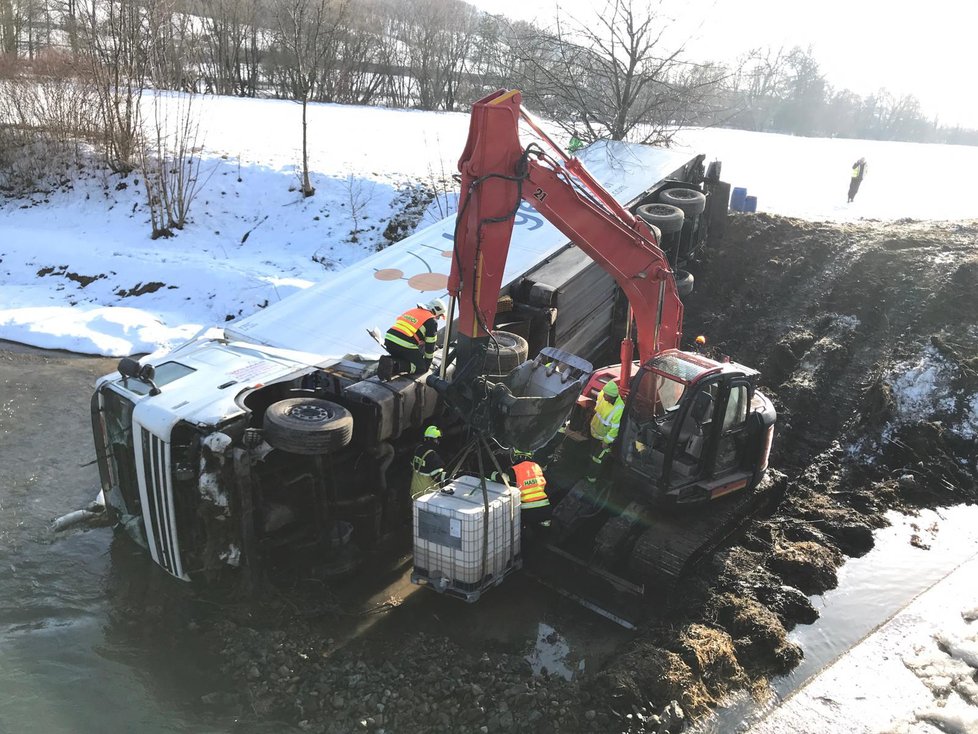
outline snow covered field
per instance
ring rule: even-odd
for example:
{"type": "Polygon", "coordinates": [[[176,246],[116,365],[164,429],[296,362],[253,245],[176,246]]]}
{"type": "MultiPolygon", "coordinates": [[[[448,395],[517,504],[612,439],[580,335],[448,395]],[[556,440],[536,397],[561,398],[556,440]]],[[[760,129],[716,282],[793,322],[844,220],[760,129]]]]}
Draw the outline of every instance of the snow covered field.
{"type": "MultiPolygon", "coordinates": [[[[392,216],[405,207],[415,184],[450,177],[467,134],[468,115],[325,105],[310,107],[310,166],[317,195],[304,200],[298,191],[300,107],[285,101],[206,97],[197,102],[202,114],[202,179],[207,180],[192,208],[189,226],[172,239],[152,240],[140,179],[94,174],[80,179],[71,191],[0,203],[0,338],[41,347],[115,356],[152,351],[181,340],[206,327],[237,319],[333,275],[387,243],[382,234],[392,216]]],[[[846,140],[809,139],[725,130],[691,130],[682,135],[681,147],[724,161],[724,179],[758,197],[758,210],[814,219],[841,220],[864,218],[970,218],[978,215],[969,180],[978,163],[978,148],[846,140]],[[869,171],[855,203],[845,204],[850,164],[861,155],[868,159],[869,171]]],[[[444,200],[438,200],[420,226],[447,214],[444,200]]]]}

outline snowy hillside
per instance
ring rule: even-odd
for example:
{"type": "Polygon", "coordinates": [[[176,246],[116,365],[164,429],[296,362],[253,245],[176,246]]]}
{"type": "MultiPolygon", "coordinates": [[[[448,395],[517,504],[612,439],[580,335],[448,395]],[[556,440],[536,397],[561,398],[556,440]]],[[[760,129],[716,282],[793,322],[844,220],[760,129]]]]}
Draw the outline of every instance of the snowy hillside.
{"type": "MultiPolygon", "coordinates": [[[[300,107],[287,101],[202,97],[202,179],[206,181],[192,208],[189,226],[172,238],[152,241],[140,178],[84,173],[71,190],[0,202],[0,338],[42,347],[110,355],[146,352],[190,336],[203,327],[237,319],[323,279],[390,243],[383,234],[393,218],[417,219],[419,184],[439,183],[453,173],[467,133],[468,115],[325,105],[310,106],[310,165],[316,195],[304,200],[299,193],[296,172],[300,158],[300,107]]],[[[720,130],[688,131],[681,140],[691,149],[724,161],[724,178],[758,196],[760,210],[811,218],[957,218],[978,216],[966,179],[978,163],[978,149],[844,140],[818,140],[720,130]],[[870,170],[854,205],[844,204],[849,165],[858,156],[867,156],[870,170]]],[[[429,211],[428,224],[447,212],[441,197],[429,211]]]]}

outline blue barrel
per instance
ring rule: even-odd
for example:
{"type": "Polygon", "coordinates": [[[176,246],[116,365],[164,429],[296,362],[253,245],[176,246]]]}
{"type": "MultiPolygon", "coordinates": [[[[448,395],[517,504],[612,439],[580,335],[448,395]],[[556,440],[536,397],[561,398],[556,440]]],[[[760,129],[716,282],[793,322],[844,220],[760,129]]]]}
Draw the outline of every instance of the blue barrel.
{"type": "Polygon", "coordinates": [[[747,197],[747,189],[742,187],[735,187],[732,191],[730,203],[730,210],[741,212],[744,211],[745,200],[747,197]]]}
{"type": "Polygon", "coordinates": [[[757,204],[757,196],[746,196],[745,198],[743,211],[748,212],[756,212],[757,204]]]}

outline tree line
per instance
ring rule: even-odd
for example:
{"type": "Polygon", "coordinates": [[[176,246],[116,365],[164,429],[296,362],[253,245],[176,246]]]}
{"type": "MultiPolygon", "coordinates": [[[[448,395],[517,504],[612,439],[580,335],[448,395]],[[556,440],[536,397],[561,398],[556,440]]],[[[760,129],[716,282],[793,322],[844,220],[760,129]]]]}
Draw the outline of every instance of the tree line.
{"type": "Polygon", "coordinates": [[[941,126],[936,118],[929,118],[914,95],[895,95],[884,89],[868,95],[860,95],[848,89],[833,88],[827,81],[810,49],[795,48],[759,49],[748,54],[736,64],[726,91],[728,99],[721,107],[730,113],[726,119],[719,118],[713,121],[741,129],[818,136],[978,145],[978,131],[957,126],[941,126]]]}
{"type": "MultiPolygon", "coordinates": [[[[162,136],[163,120],[142,120],[143,97],[165,91],[292,99],[302,104],[302,193],[314,193],[308,175],[306,107],[311,101],[455,111],[500,86],[521,88],[527,105],[585,141],[606,138],[665,144],[685,125],[717,125],[796,134],[978,144],[978,131],[944,127],[925,117],[916,98],[880,92],[866,97],[830,87],[811,52],[803,49],[758,49],[733,64],[694,60],[671,33],[667,0],[607,0],[588,18],[560,15],[546,28],[483,13],[461,0],[0,0],[0,165],[31,178],[31,167],[70,153],[80,140],[95,142],[112,171],[125,172],[146,161],[147,144],[158,156],[193,149],[194,130],[187,119],[177,126],[191,139],[176,143],[162,136]],[[4,150],[21,152],[16,164],[4,160],[4,150]]],[[[182,226],[180,213],[162,218],[173,225],[182,226]]]]}

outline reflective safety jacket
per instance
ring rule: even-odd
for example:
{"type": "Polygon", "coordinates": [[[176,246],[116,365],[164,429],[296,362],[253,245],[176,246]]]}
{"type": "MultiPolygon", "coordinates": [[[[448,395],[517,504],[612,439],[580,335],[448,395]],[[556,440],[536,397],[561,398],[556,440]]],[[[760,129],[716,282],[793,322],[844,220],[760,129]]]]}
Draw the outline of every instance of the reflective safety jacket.
{"type": "Polygon", "coordinates": [[[521,493],[521,509],[527,509],[546,506],[550,503],[545,491],[546,480],[540,467],[537,463],[530,461],[525,461],[514,466],[513,471],[516,480],[516,484],[521,493]]]}
{"type": "Polygon", "coordinates": [[[423,350],[426,358],[430,360],[436,350],[438,326],[434,314],[426,309],[418,307],[410,310],[399,316],[392,327],[387,332],[384,340],[408,349],[423,350]]]}
{"type": "Polygon", "coordinates": [[[600,440],[606,445],[610,445],[617,437],[624,409],[624,402],[619,395],[613,403],[606,398],[604,392],[599,392],[595,408],[595,412],[590,425],[590,431],[593,438],[600,440]]]}
{"type": "Polygon", "coordinates": [[[436,489],[439,483],[444,477],[444,465],[442,459],[435,449],[426,444],[422,443],[415,452],[412,463],[411,495],[412,499],[436,489]]]}

